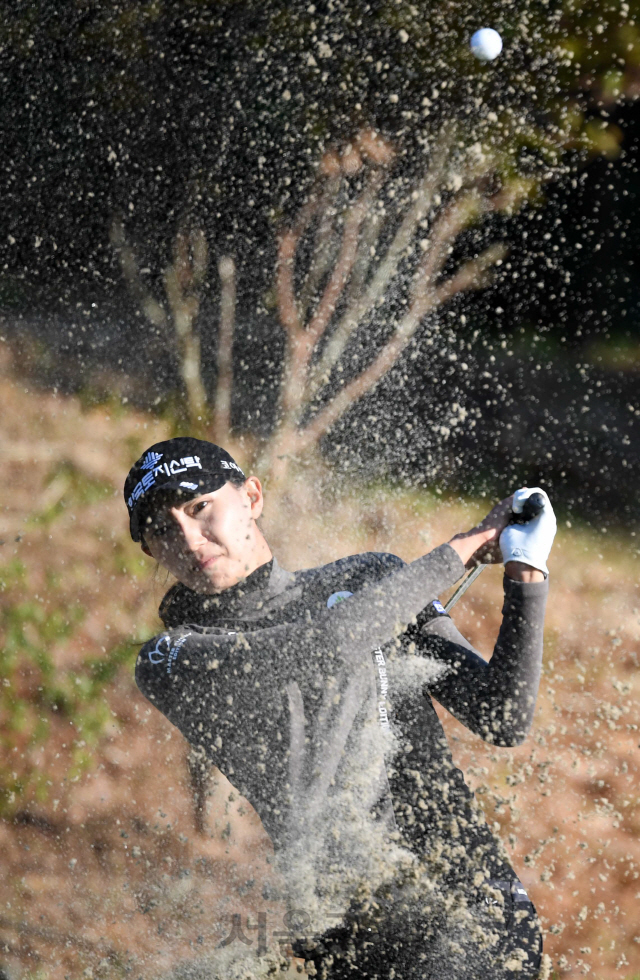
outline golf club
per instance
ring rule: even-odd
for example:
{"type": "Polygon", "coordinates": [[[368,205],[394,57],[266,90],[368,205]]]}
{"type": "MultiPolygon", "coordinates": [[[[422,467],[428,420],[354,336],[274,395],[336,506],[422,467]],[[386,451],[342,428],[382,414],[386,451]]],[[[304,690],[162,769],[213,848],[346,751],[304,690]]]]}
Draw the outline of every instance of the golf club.
{"type": "MultiPolygon", "coordinates": [[[[538,492],[534,492],[524,501],[522,513],[511,515],[510,524],[522,524],[527,523],[534,518],[543,510],[545,503],[543,495],[538,492]]],[[[487,566],[488,565],[481,564],[470,571],[453,594],[444,607],[446,614],[450,611],[487,566]]]]}

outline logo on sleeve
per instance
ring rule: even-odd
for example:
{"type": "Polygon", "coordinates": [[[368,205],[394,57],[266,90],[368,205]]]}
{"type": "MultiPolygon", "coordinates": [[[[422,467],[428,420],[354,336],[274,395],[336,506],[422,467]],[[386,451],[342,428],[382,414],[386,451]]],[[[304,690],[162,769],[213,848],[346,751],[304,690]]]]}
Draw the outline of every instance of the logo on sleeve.
{"type": "Polygon", "coordinates": [[[331,609],[337,604],[344,601],[353,595],[353,593],[348,591],[339,591],[334,593],[328,598],[327,603],[327,608],[331,609]]]}
{"type": "Polygon", "coordinates": [[[391,727],[390,723],[387,699],[388,695],[388,676],[385,659],[381,649],[377,648],[373,653],[375,663],[377,668],[378,676],[378,709],[379,723],[382,730],[386,731],[390,731],[391,727]]]}
{"type": "Polygon", "coordinates": [[[171,675],[171,670],[181,648],[192,633],[187,633],[172,644],[170,636],[165,633],[157,639],[155,647],[148,651],[148,661],[155,666],[166,662],[166,672],[171,675]]]}
{"type": "Polygon", "coordinates": [[[440,614],[446,614],[446,610],[440,601],[436,599],[432,603],[433,608],[440,614]]]}

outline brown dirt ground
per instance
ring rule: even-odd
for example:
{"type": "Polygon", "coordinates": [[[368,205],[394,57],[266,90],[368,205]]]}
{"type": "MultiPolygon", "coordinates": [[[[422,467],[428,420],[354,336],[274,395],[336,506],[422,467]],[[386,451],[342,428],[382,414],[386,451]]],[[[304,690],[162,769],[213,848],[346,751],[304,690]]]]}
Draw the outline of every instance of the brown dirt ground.
{"type": "MultiPolygon", "coordinates": [[[[12,978],[152,977],[215,946],[228,932],[232,913],[240,913],[247,938],[255,939],[258,912],[266,912],[269,929],[281,928],[282,909],[261,897],[268,876],[270,846],[255,814],[221,776],[212,787],[206,833],[196,833],[182,737],[136,692],[130,668],[122,668],[108,690],[109,718],[85,766],[73,764],[82,739],[65,717],[56,718],[44,745],[29,745],[27,737],[13,732],[15,752],[3,747],[0,765],[36,765],[47,782],[45,790],[29,789],[0,823],[3,874],[0,883],[0,960],[12,978]]],[[[640,800],[638,790],[640,699],[637,539],[561,526],[554,551],[544,673],[533,732],[522,747],[506,750],[483,744],[439,708],[456,757],[507,848],[542,917],[546,929],[545,948],[559,976],[625,980],[640,974],[640,800]]],[[[79,400],[32,389],[14,379],[7,357],[0,363],[1,437],[4,476],[0,490],[0,564],[19,558],[27,567],[26,591],[49,602],[53,580],[57,603],[81,604],[87,614],[76,632],[52,651],[59,670],[68,670],[118,643],[147,638],[158,625],[155,610],[166,585],[127,538],[120,485],[132,458],[167,431],[159,421],[115,407],[84,408],[79,400]],[[107,489],[100,495],[83,494],[83,482],[107,489]]],[[[284,565],[300,568],[362,550],[390,550],[410,560],[473,522],[482,506],[384,490],[361,490],[332,503],[319,497],[309,481],[288,500],[268,506],[264,526],[284,565]]],[[[459,627],[482,651],[489,652],[499,624],[501,585],[497,568],[487,571],[454,613],[459,627]]]]}

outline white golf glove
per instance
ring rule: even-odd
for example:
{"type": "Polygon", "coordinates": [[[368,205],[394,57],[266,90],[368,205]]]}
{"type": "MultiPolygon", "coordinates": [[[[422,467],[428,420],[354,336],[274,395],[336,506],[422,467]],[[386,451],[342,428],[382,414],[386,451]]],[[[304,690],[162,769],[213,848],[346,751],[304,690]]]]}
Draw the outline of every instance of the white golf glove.
{"type": "Polygon", "coordinates": [[[504,564],[510,561],[517,561],[525,563],[543,572],[546,578],[548,574],[547,561],[554,539],[557,525],[554,512],[546,492],[537,487],[531,488],[524,487],[516,491],[514,495],[512,509],[515,514],[522,513],[525,500],[533,493],[539,493],[544,497],[545,505],[543,509],[535,518],[524,524],[510,524],[502,531],[499,541],[504,564]]]}

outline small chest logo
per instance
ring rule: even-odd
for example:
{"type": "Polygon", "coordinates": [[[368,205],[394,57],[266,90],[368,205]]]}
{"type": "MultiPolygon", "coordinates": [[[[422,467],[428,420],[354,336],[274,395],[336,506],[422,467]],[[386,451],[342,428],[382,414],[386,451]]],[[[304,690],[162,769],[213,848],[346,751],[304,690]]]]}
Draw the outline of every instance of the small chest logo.
{"type": "Polygon", "coordinates": [[[339,591],[334,593],[328,598],[327,603],[327,608],[331,609],[337,604],[344,601],[353,595],[353,593],[348,591],[339,591]]]}

